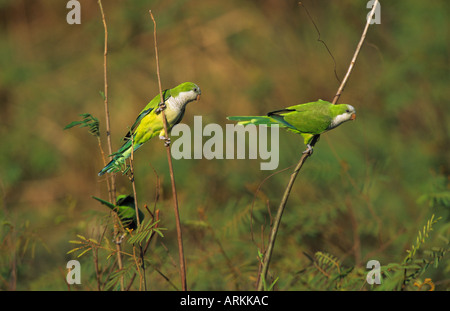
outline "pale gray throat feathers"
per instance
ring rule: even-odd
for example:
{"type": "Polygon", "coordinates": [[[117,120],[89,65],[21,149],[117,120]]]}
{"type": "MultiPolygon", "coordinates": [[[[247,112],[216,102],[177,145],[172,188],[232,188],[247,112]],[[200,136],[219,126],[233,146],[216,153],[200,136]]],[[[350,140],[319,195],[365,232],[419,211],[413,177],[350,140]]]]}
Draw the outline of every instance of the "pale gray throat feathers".
{"type": "Polygon", "coordinates": [[[186,92],[180,92],[177,97],[169,97],[169,98],[166,102],[166,104],[171,110],[176,111],[181,111],[185,106],[188,103],[196,98],[197,97],[193,95],[193,91],[190,91],[186,92]]]}
{"type": "Polygon", "coordinates": [[[329,127],[329,129],[332,129],[349,120],[350,120],[351,116],[351,114],[346,112],[347,113],[345,113],[338,115],[334,118],[333,118],[329,127]]]}

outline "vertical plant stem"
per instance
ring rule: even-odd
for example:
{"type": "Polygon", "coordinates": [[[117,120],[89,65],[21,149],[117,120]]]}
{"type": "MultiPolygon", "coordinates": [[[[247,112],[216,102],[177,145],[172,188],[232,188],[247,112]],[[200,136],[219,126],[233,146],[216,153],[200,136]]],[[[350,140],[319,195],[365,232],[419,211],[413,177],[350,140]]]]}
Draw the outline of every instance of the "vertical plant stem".
{"type": "MultiPolygon", "coordinates": [[[[177,236],[179,252],[180,276],[181,276],[182,290],[186,292],[187,288],[185,260],[184,255],[182,233],[179,212],[176,187],[173,168],[171,155],[170,148],[170,144],[166,144],[166,148],[168,161],[172,188],[173,203],[174,211],[176,222],[177,236]]],[[[161,102],[161,106],[164,102],[162,91],[160,75],[156,32],[156,22],[152,13],[149,9],[149,13],[152,19],[154,26],[154,34],[155,54],[158,80],[161,102]]],[[[167,120],[163,109],[161,113],[163,120],[165,134],[167,142],[168,136],[168,131],[167,120]]]]}
{"type": "Polygon", "coordinates": [[[332,104],[336,104],[344,89],[355,64],[361,48],[363,44],[366,37],[367,32],[370,25],[370,22],[372,19],[379,1],[375,0],[373,6],[373,7],[368,17],[367,16],[367,21],[361,37],[356,49],[349,66],[346,74],[340,85],[338,90],[336,94],[333,99],[332,104]]]}
{"type": "Polygon", "coordinates": [[[131,145],[130,167],[130,180],[132,184],[133,193],[134,199],[135,209],[137,222],[138,228],[140,225],[139,211],[138,207],[137,194],[135,182],[134,167],[133,165],[134,161],[134,144],[133,135],[131,135],[132,144],[131,145]]]}
{"type": "MultiPolygon", "coordinates": [[[[130,180],[132,184],[134,199],[136,218],[137,222],[137,226],[139,229],[141,222],[139,212],[137,197],[137,194],[135,182],[134,168],[133,164],[134,160],[134,144],[133,135],[131,135],[132,144],[131,148],[130,167],[130,180]]],[[[139,245],[140,252],[141,266],[137,265],[137,268],[139,272],[140,280],[140,287],[138,288],[142,289],[142,282],[145,291],[147,290],[145,274],[145,270],[144,255],[143,249],[141,245],[139,245]],[[140,268],[142,268],[142,273],[140,269],[140,268]]],[[[133,253],[134,257],[135,255],[134,249],[135,247],[133,244],[133,253]]]]}
{"type": "MultiPolygon", "coordinates": [[[[108,148],[108,151],[110,155],[110,160],[112,157],[112,146],[111,139],[110,120],[108,98],[108,91],[107,68],[108,43],[108,33],[106,21],[101,0],[97,0],[100,8],[104,30],[104,90],[104,98],[105,114],[106,132],[108,148]]],[[[111,181],[109,192],[111,203],[115,204],[115,178],[114,174],[109,174],[111,181]]]]}
{"type": "MultiPolygon", "coordinates": [[[[108,40],[108,33],[106,21],[101,0],[97,0],[100,8],[102,20],[104,28],[104,93],[105,116],[106,122],[106,133],[108,146],[108,150],[111,158],[112,158],[112,145],[111,140],[110,119],[109,115],[108,94],[107,69],[108,40]]],[[[108,183],[109,198],[111,203],[115,204],[116,191],[115,186],[115,175],[110,173],[109,177],[110,179],[110,183],[108,183]]],[[[123,269],[123,265],[121,255],[121,249],[120,244],[116,243],[117,257],[118,261],[119,269],[123,269]]],[[[113,212],[114,216],[114,232],[116,238],[118,236],[119,220],[117,214],[113,212]]],[[[125,289],[124,288],[124,280],[122,275],[120,279],[121,290],[125,289]]]]}
{"type": "MultiPolygon", "coordinates": [[[[264,284],[266,280],[270,262],[277,234],[283,213],[292,188],[295,180],[303,165],[306,160],[310,155],[310,153],[304,153],[300,159],[295,169],[292,174],[277,211],[273,226],[270,233],[268,245],[264,255],[261,272],[258,279],[257,286],[257,291],[262,291],[264,288],[264,284]]],[[[340,96],[344,89],[355,63],[366,36],[369,26],[378,4],[378,0],[376,0],[368,17],[367,16],[367,21],[361,37],[346,74],[340,85],[332,103],[336,104],[340,96]]],[[[314,146],[320,135],[316,135],[312,141],[311,146],[314,146]]]]}
{"type": "Polygon", "coordinates": [[[289,182],[286,188],[280,204],[277,211],[270,234],[267,248],[264,255],[261,272],[258,279],[257,288],[258,291],[262,291],[264,286],[265,281],[267,277],[268,270],[274,246],[277,233],[281,222],[281,218],[285,208],[288,199],[295,180],[304,163],[309,156],[309,153],[305,153],[301,158],[296,167],[291,175],[289,182]]]}
{"type": "Polygon", "coordinates": [[[92,251],[93,255],[94,265],[96,274],[97,284],[97,290],[100,291],[101,291],[101,278],[98,263],[98,249],[97,247],[93,247],[92,251]]]}
{"type": "MultiPolygon", "coordinates": [[[[98,144],[101,154],[103,162],[103,164],[105,167],[107,163],[101,141],[100,136],[97,137],[98,143],[98,144]]],[[[113,203],[111,200],[111,182],[110,178],[106,178],[107,186],[110,202],[113,203]]]]}

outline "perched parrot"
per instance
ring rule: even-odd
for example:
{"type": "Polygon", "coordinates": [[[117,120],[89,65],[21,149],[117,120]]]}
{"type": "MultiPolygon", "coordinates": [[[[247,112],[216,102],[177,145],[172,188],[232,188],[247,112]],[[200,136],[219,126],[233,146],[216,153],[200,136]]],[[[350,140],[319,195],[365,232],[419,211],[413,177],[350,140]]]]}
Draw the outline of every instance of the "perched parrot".
{"type": "MultiPolygon", "coordinates": [[[[164,103],[160,109],[160,94],[156,95],[140,113],[129,131],[124,138],[125,142],[119,150],[113,154],[113,159],[97,174],[100,176],[104,174],[119,170],[120,167],[131,154],[132,144],[134,145],[133,153],[143,144],[150,139],[158,135],[160,139],[165,139],[164,125],[161,112],[163,108],[167,121],[168,132],[173,126],[179,123],[182,119],[184,115],[186,106],[189,102],[199,99],[201,92],[200,88],[195,84],[191,82],[185,82],[172,89],[165,90],[163,93],[164,103]]],[[[170,140],[165,143],[169,143],[170,140]]]]}
{"type": "Polygon", "coordinates": [[[315,135],[321,134],[336,127],[345,122],[356,118],[356,113],[355,108],[350,105],[344,104],[334,105],[328,101],[318,100],[319,101],[301,104],[270,112],[265,116],[234,116],[228,117],[229,120],[236,121],[241,121],[237,124],[251,124],[260,125],[258,124],[272,125],[276,124],[288,130],[302,135],[307,149],[304,153],[312,153],[311,143],[315,135]]]}
{"type": "MultiPolygon", "coordinates": [[[[130,195],[119,195],[117,198],[116,205],[114,205],[109,202],[94,196],[92,197],[97,200],[115,212],[116,212],[121,222],[123,227],[134,230],[137,228],[137,219],[136,214],[134,197],[130,195]]],[[[139,221],[142,222],[145,216],[138,208],[139,217],[139,221]]]]}

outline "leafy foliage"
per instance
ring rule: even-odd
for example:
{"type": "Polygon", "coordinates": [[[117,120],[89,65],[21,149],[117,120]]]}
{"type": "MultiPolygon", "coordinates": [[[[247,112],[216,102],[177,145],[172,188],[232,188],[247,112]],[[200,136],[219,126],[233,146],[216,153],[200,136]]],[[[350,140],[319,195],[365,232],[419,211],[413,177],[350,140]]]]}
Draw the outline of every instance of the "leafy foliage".
{"type": "Polygon", "coordinates": [[[437,223],[441,218],[435,219],[434,213],[431,218],[427,222],[427,223],[423,228],[423,229],[418,232],[418,235],[416,239],[415,244],[412,245],[410,250],[406,250],[408,254],[403,262],[407,263],[413,260],[414,256],[421,245],[425,243],[425,239],[428,238],[430,233],[433,229],[433,225],[437,223]]]}
{"type": "Polygon", "coordinates": [[[100,137],[99,123],[98,119],[94,117],[91,114],[87,113],[86,113],[79,115],[83,117],[83,120],[79,121],[74,121],[65,126],[64,129],[65,130],[69,129],[76,126],[84,127],[88,127],[88,130],[90,134],[96,137],[100,137]]]}
{"type": "Polygon", "coordinates": [[[164,237],[162,231],[167,229],[163,228],[158,228],[157,224],[158,224],[159,221],[155,222],[153,222],[149,220],[149,221],[142,223],[134,233],[130,239],[128,239],[128,243],[133,244],[137,244],[141,245],[143,241],[148,242],[154,233],[157,233],[160,237],[164,237]]]}
{"type": "Polygon", "coordinates": [[[76,247],[67,252],[67,254],[69,254],[75,252],[80,251],[76,258],[78,258],[82,256],[94,248],[96,248],[100,247],[100,244],[94,239],[90,238],[88,239],[81,235],[76,236],[80,239],[78,240],[70,240],[69,243],[73,244],[82,245],[78,247],[76,247]]]}

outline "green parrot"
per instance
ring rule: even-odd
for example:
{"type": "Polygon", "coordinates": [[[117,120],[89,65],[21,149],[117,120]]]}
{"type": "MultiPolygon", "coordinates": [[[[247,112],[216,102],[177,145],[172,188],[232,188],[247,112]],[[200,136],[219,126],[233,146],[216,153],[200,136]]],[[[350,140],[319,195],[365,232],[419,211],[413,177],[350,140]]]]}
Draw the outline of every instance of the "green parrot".
{"type": "MultiPolygon", "coordinates": [[[[171,89],[163,91],[164,104],[160,108],[160,94],[156,95],[141,112],[127,134],[124,138],[125,142],[119,150],[113,154],[113,159],[97,174],[100,176],[107,173],[118,171],[120,167],[131,154],[132,144],[134,145],[133,152],[137,150],[140,146],[150,139],[158,135],[160,139],[165,139],[164,125],[161,112],[164,108],[169,133],[173,126],[179,123],[182,119],[184,115],[186,106],[190,101],[199,100],[201,92],[200,88],[195,83],[189,82],[185,82],[171,89]]],[[[170,138],[166,143],[170,143],[170,138]]]]}
{"type": "MultiPolygon", "coordinates": [[[[100,202],[105,205],[112,210],[117,213],[122,225],[125,229],[127,228],[133,230],[137,229],[137,219],[136,214],[134,197],[131,195],[119,195],[116,201],[116,205],[112,204],[109,202],[99,198],[92,196],[92,197],[100,202]]],[[[145,216],[138,208],[139,221],[142,222],[145,216]]]]}
{"type": "Polygon", "coordinates": [[[233,116],[226,118],[233,121],[241,121],[237,124],[273,125],[276,124],[288,130],[302,135],[307,149],[304,153],[312,153],[311,143],[315,135],[319,135],[336,127],[345,122],[356,118],[356,109],[350,105],[344,104],[334,105],[328,101],[318,100],[319,101],[301,104],[270,112],[265,116],[233,116]]]}

